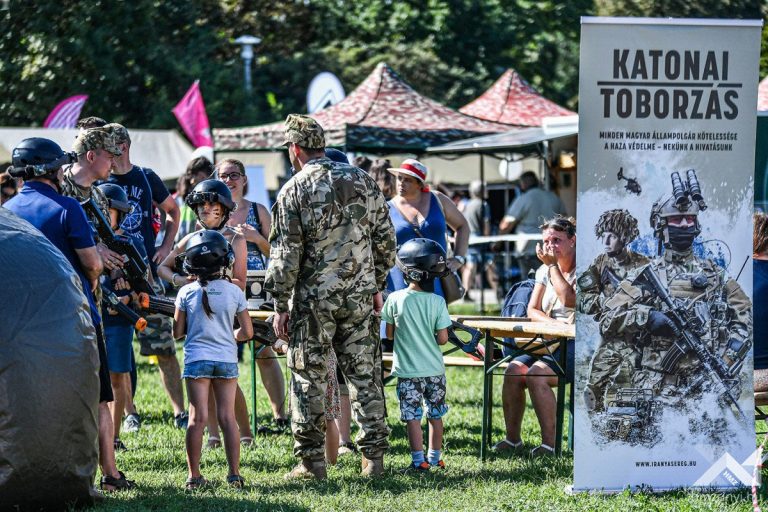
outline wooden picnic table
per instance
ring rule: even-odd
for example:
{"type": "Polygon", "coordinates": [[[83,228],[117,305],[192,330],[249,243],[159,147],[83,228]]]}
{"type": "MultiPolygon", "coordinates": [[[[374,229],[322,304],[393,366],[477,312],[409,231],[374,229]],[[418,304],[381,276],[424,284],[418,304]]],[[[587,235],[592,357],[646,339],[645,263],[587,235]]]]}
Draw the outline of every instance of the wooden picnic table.
{"type": "Polygon", "coordinates": [[[556,417],[556,432],[555,453],[559,456],[562,452],[562,433],[565,405],[566,370],[567,358],[567,339],[575,337],[575,325],[552,321],[548,322],[532,321],[526,318],[515,318],[472,316],[455,316],[455,321],[484,332],[485,346],[483,365],[484,376],[483,383],[483,405],[480,456],[483,461],[487,458],[487,449],[491,442],[493,401],[492,396],[493,372],[519,355],[526,354],[538,359],[553,354],[558,344],[561,349],[554,369],[558,379],[556,417]],[[494,349],[497,342],[511,349],[511,354],[498,359],[494,358],[494,349]],[[518,339],[515,347],[498,339],[506,337],[518,339]]]}

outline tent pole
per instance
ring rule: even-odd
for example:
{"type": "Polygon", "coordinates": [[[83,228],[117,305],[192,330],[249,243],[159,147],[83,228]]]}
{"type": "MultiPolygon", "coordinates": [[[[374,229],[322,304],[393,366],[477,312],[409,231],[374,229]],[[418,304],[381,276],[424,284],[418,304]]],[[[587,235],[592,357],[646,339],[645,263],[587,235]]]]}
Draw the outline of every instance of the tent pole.
{"type": "MultiPolygon", "coordinates": [[[[485,176],[484,155],[480,152],[480,170],[481,192],[481,217],[483,220],[481,225],[482,227],[482,234],[485,234],[485,211],[487,202],[486,195],[486,183],[485,176]]],[[[485,315],[485,305],[484,294],[483,277],[485,270],[484,265],[485,263],[486,247],[484,243],[481,247],[481,265],[479,265],[477,271],[480,275],[480,306],[481,314],[485,315]]]]}

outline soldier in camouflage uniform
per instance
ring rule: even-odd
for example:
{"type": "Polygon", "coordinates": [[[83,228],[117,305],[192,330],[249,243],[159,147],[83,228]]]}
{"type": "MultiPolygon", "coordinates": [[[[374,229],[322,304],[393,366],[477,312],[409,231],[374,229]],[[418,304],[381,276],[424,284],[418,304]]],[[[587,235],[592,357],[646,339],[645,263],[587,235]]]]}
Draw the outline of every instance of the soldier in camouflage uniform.
{"type": "Polygon", "coordinates": [[[290,395],[295,455],[302,460],[285,478],[325,478],[324,443],[325,426],[323,398],[326,392],[328,352],[333,348],[348,385],[355,417],[361,430],[356,443],[363,455],[363,475],[376,476],[383,473],[383,455],[388,446],[383,390],[374,376],[374,352],[377,342],[369,325],[383,305],[380,290],[384,290],[387,271],[394,265],[395,238],[386,203],[376,183],[363,171],[348,164],[333,162],[324,155],[324,132],[316,121],[306,116],[288,115],[285,134],[290,159],[297,173],[282,187],[272,211],[271,258],[265,286],[275,300],[274,330],[278,336],[290,335],[287,363],[292,370],[290,395]]]}
{"type": "MultiPolygon", "coordinates": [[[[615,209],[604,212],[600,217],[595,227],[595,234],[602,242],[606,252],[597,256],[590,266],[577,280],[578,293],[577,306],[578,312],[594,316],[599,322],[603,302],[613,295],[619,282],[625,278],[628,272],[648,263],[648,258],[632,251],[627,247],[639,234],[637,221],[627,210],[615,209]]],[[[589,383],[585,392],[585,402],[589,410],[602,411],[610,397],[606,397],[606,393],[616,387],[627,387],[631,385],[628,378],[634,365],[635,357],[640,354],[634,350],[634,345],[623,336],[602,339],[594,354],[590,368],[589,383]]]]}
{"type": "Polygon", "coordinates": [[[620,284],[615,294],[605,301],[600,322],[601,333],[607,337],[629,336],[641,352],[640,369],[633,374],[633,387],[652,390],[662,404],[681,407],[690,402],[691,394],[716,389],[721,398],[726,398],[726,388],[736,401],[741,393],[740,375],[744,358],[751,348],[752,328],[751,301],[737,283],[713,261],[695,256],[692,249],[694,239],[701,231],[698,214],[706,208],[694,170],[688,170],[687,185],[682,182],[678,173],[672,173],[673,195],[662,198],[653,205],[650,222],[659,243],[659,253],[664,246],[664,253],[647,265],[632,272],[620,284]],[[656,275],[685,319],[687,329],[727,372],[724,389],[716,375],[708,375],[700,358],[689,348],[679,349],[677,330],[669,315],[668,306],[642,284],[650,282],[644,271],[656,275]]]}

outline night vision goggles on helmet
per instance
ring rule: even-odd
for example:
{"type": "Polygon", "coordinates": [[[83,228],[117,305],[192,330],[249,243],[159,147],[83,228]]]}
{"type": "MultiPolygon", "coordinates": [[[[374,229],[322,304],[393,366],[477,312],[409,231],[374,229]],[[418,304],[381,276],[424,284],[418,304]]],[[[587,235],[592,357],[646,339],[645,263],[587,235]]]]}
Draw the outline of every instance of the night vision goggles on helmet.
{"type": "Polygon", "coordinates": [[[203,230],[193,234],[188,242],[183,265],[184,271],[188,274],[199,276],[211,276],[223,273],[233,265],[235,257],[230,243],[218,231],[210,230],[203,230]]]}
{"type": "Polygon", "coordinates": [[[432,240],[424,238],[414,238],[404,243],[399,249],[397,253],[397,265],[402,271],[406,280],[421,283],[430,282],[436,278],[442,277],[447,272],[446,253],[444,249],[436,242],[432,240]]]}
{"type": "Polygon", "coordinates": [[[691,247],[695,238],[702,231],[698,218],[699,213],[707,208],[696,173],[694,169],[688,169],[685,174],[685,181],[678,172],[671,173],[672,195],[661,198],[655,202],[651,210],[650,223],[659,242],[658,251],[660,255],[662,245],[676,251],[685,251],[691,247]],[[676,226],[670,224],[670,218],[679,216],[696,218],[690,226],[676,226]]]}
{"type": "Polygon", "coordinates": [[[75,153],[64,152],[58,144],[48,139],[35,137],[22,140],[12,151],[12,165],[8,170],[10,175],[17,178],[30,179],[42,177],[52,177],[63,166],[74,162],[78,159],[75,153]]]}
{"type": "Polygon", "coordinates": [[[221,204],[224,209],[224,213],[222,221],[219,226],[206,226],[207,228],[220,229],[227,221],[232,211],[236,210],[236,204],[233,202],[231,192],[224,182],[214,179],[207,179],[197,184],[192,191],[186,198],[186,203],[197,215],[197,208],[206,202],[221,204]]]}

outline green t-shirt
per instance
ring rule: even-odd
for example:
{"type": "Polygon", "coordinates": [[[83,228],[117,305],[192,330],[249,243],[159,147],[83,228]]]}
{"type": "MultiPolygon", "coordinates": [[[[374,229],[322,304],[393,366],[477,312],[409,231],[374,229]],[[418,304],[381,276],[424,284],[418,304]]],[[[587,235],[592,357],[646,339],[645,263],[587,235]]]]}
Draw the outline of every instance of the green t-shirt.
{"type": "Polygon", "coordinates": [[[435,338],[435,331],[452,326],[445,300],[441,297],[433,293],[411,290],[406,288],[390,294],[382,310],[382,321],[395,325],[393,368],[392,375],[402,378],[425,377],[444,375],[445,371],[442,352],[435,338]]]}

